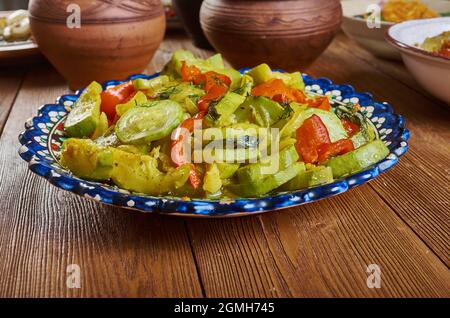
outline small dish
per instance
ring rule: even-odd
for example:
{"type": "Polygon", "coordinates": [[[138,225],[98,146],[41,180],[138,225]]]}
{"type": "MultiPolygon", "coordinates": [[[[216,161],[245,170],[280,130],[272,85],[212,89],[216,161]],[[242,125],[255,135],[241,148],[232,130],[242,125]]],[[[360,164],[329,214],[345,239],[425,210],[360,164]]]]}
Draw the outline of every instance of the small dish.
{"type": "MultiPolygon", "coordinates": [[[[372,122],[378,131],[380,138],[389,149],[390,153],[386,158],[374,165],[362,171],[340,179],[332,183],[303,190],[290,192],[283,192],[255,199],[232,199],[223,200],[189,199],[169,196],[159,197],[133,193],[108,184],[84,180],[76,177],[60,165],[57,159],[65,134],[63,130],[64,122],[72,106],[81,93],[60,96],[54,104],[43,105],[36,116],[25,123],[26,130],[18,137],[22,146],[19,151],[20,156],[29,163],[29,169],[35,173],[45,178],[52,184],[59,188],[75,193],[89,199],[119,207],[141,211],[195,217],[232,217],[250,215],[287,208],[308,203],[342,193],[354,187],[370,181],[381,173],[391,168],[398,162],[398,158],[407,152],[408,146],[409,132],[404,126],[404,120],[402,116],[396,114],[391,106],[386,103],[375,102],[369,93],[357,93],[351,85],[335,85],[329,79],[323,78],[315,79],[303,74],[306,91],[311,94],[328,96],[332,103],[351,107],[355,104],[359,104],[361,109],[372,122]]],[[[104,88],[117,85],[126,81],[109,81],[102,84],[104,88]]],[[[150,78],[160,75],[156,74],[150,76],[139,74],[126,79],[131,80],[138,78],[150,78]]]]}
{"type": "Polygon", "coordinates": [[[181,21],[177,13],[174,8],[173,1],[171,0],[162,0],[161,2],[164,8],[164,10],[166,18],[166,28],[169,30],[182,30],[183,26],[181,21]]]}
{"type": "MultiPolygon", "coordinates": [[[[397,60],[401,60],[401,56],[398,50],[397,50],[388,44],[385,39],[385,34],[387,31],[394,23],[392,22],[380,21],[380,28],[368,28],[366,20],[358,16],[366,13],[368,7],[377,3],[377,1],[369,0],[348,0],[346,1],[342,1],[343,12],[344,16],[342,28],[345,34],[374,55],[383,58],[397,60]]],[[[450,1],[438,0],[422,0],[422,2],[432,9],[440,13],[446,13],[450,12],[450,1]]]]}
{"type": "Polygon", "coordinates": [[[445,31],[450,31],[450,17],[408,21],[397,24],[391,27],[386,35],[387,41],[396,49],[400,52],[406,66],[420,85],[424,87],[429,93],[450,105],[450,59],[441,56],[437,56],[418,47],[426,38],[438,35],[445,31]]]}
{"type": "MultiPolygon", "coordinates": [[[[37,44],[30,39],[25,41],[7,42],[0,39],[0,66],[18,64],[25,62],[29,62],[37,58],[41,57],[37,44]]],[[[0,11],[0,17],[5,17],[9,15],[15,11],[0,11]]]]}
{"type": "Polygon", "coordinates": [[[17,64],[21,60],[23,61],[32,57],[40,56],[40,52],[36,44],[30,40],[27,41],[24,41],[7,43],[3,41],[0,41],[0,65],[4,65],[8,64],[9,66],[14,60],[17,64]]]}

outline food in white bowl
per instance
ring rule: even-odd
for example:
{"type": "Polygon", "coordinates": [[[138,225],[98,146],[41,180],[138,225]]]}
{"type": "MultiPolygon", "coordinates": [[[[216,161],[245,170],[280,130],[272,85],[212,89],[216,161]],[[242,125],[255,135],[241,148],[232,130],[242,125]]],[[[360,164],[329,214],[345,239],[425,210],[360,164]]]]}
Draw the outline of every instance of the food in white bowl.
{"type": "Polygon", "coordinates": [[[351,38],[367,50],[376,56],[384,58],[400,60],[401,57],[398,51],[390,46],[385,40],[385,34],[390,27],[398,22],[415,19],[420,19],[438,16],[444,16],[450,14],[450,1],[440,0],[425,0],[419,1],[395,0],[385,1],[363,0],[350,0],[342,2],[344,18],[342,26],[343,31],[351,38]],[[373,8],[378,4],[381,10],[379,13],[381,18],[379,28],[375,27],[371,28],[367,24],[374,15],[367,14],[368,9],[373,8]]]}
{"type": "Polygon", "coordinates": [[[429,7],[427,3],[420,0],[391,0],[387,1],[380,1],[381,11],[381,18],[383,21],[397,23],[404,22],[404,21],[421,19],[434,18],[441,16],[441,14],[429,7]]]}
{"type": "Polygon", "coordinates": [[[386,36],[389,43],[395,48],[400,51],[403,61],[416,80],[430,93],[450,105],[450,58],[430,51],[423,48],[424,43],[430,43],[431,39],[450,31],[450,17],[439,18],[420,20],[414,20],[401,23],[395,25],[390,28],[386,36]]]}
{"type": "Polygon", "coordinates": [[[425,40],[419,47],[423,49],[438,56],[440,56],[450,58],[450,31],[444,31],[444,32],[436,36],[430,37],[425,40]]]}

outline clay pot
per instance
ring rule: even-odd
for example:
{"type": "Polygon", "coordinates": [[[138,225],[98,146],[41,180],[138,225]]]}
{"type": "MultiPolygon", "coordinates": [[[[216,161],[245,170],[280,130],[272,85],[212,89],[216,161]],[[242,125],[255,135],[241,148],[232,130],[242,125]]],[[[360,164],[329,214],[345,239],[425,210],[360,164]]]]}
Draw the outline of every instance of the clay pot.
{"type": "Polygon", "coordinates": [[[332,40],[342,21],[342,12],[341,5],[339,0],[235,0],[204,0],[201,10],[201,25],[208,39],[215,49],[221,53],[235,67],[250,67],[264,62],[275,68],[291,71],[303,69],[310,64],[322,53],[332,40]]]}
{"type": "Polygon", "coordinates": [[[85,86],[94,80],[101,82],[112,79],[122,79],[132,74],[141,72],[148,64],[162,41],[165,30],[165,18],[162,5],[159,0],[128,0],[122,1],[100,0],[79,0],[75,2],[71,0],[31,0],[29,5],[30,21],[32,32],[42,52],[62,75],[68,80],[71,89],[76,89],[85,86]],[[67,19],[73,12],[67,12],[68,8],[73,8],[74,3],[78,4],[81,10],[81,28],[68,28],[67,19]]]}
{"type": "Polygon", "coordinates": [[[191,38],[195,46],[205,49],[212,49],[212,47],[205,36],[200,24],[200,19],[199,15],[201,6],[204,0],[173,0],[173,6],[176,12],[178,17],[180,17],[186,31],[191,38]]]}

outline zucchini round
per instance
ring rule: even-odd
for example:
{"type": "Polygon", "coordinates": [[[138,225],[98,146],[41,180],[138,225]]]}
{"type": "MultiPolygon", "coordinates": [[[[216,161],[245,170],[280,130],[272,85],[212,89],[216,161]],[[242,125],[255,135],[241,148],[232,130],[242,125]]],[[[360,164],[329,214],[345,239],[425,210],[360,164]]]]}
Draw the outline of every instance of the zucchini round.
{"type": "Polygon", "coordinates": [[[148,143],[168,136],[180,123],[183,117],[183,110],[179,103],[169,100],[164,100],[153,103],[151,107],[134,107],[125,112],[116,124],[115,129],[116,135],[122,143],[129,144],[137,144],[148,143]]]}

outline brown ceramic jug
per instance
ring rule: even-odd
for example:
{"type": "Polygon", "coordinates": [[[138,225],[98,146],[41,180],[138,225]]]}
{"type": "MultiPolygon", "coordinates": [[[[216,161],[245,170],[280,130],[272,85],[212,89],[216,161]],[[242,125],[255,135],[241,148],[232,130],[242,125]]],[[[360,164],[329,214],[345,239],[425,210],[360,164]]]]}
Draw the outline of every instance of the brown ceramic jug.
{"type": "Polygon", "coordinates": [[[204,0],[201,10],[201,25],[208,39],[215,49],[219,52],[235,67],[250,67],[264,62],[275,68],[283,69],[289,71],[303,69],[314,61],[326,48],[332,40],[342,21],[342,12],[340,0],[204,0]]]}
{"type": "Polygon", "coordinates": [[[86,85],[93,80],[101,82],[112,79],[122,79],[132,74],[141,72],[148,64],[162,41],[165,30],[165,17],[160,0],[55,0],[31,0],[29,4],[30,20],[32,32],[42,52],[62,75],[68,80],[71,89],[77,89],[86,85]],[[80,26],[76,28],[76,14],[80,13],[80,26]]]}

